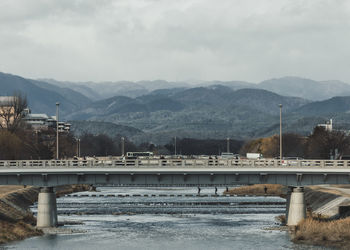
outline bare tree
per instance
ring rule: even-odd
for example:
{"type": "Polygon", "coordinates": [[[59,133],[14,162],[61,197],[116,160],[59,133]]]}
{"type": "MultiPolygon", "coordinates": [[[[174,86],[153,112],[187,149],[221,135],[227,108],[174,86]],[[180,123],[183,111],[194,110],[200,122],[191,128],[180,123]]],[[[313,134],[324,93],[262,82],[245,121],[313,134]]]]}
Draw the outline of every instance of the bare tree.
{"type": "Polygon", "coordinates": [[[0,128],[5,129],[13,133],[14,132],[19,128],[25,115],[24,111],[27,107],[27,100],[26,96],[19,92],[15,92],[13,96],[7,97],[2,97],[0,100],[0,128]]]}

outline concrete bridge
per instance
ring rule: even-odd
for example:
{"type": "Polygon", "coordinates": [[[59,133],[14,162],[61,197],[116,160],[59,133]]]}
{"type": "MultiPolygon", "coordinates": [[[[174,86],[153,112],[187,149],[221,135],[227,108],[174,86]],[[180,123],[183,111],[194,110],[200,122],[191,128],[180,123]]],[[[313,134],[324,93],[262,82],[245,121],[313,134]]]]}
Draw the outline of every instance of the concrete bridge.
{"type": "Polygon", "coordinates": [[[207,159],[202,158],[190,159],[144,159],[124,160],[118,158],[114,159],[95,160],[42,160],[10,161],[0,161],[0,185],[30,185],[42,187],[38,199],[38,227],[48,227],[57,225],[57,217],[56,198],[54,190],[54,186],[69,184],[87,184],[112,186],[202,186],[206,185],[217,186],[221,185],[228,186],[254,184],[282,184],[290,187],[287,198],[287,213],[288,225],[296,225],[305,215],[305,207],[303,186],[325,184],[350,184],[350,161],[320,160],[289,160],[283,161],[272,159],[246,160],[230,159],[207,159]]]}

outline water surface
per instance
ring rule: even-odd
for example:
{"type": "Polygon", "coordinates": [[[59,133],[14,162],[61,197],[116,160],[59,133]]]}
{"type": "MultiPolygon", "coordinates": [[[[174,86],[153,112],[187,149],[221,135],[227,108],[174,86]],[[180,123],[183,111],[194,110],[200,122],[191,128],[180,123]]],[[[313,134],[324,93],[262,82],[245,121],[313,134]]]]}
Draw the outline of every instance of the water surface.
{"type": "MultiPolygon", "coordinates": [[[[197,197],[197,188],[140,188],[100,187],[98,192],[84,192],[77,194],[81,197],[62,197],[57,200],[59,217],[59,222],[68,221],[79,222],[79,224],[61,226],[61,230],[70,229],[75,233],[63,232],[59,234],[32,238],[5,246],[6,249],[82,249],[86,250],[119,249],[165,249],[169,250],[176,249],[268,249],[327,249],[320,247],[313,247],[293,244],[290,240],[287,232],[278,230],[271,230],[279,225],[274,217],[285,213],[285,200],[278,197],[212,197],[215,188],[202,188],[201,194],[208,197],[197,197]]],[[[36,213],[36,206],[33,206],[32,210],[36,213]]],[[[218,194],[222,193],[223,189],[219,189],[218,194]]]]}

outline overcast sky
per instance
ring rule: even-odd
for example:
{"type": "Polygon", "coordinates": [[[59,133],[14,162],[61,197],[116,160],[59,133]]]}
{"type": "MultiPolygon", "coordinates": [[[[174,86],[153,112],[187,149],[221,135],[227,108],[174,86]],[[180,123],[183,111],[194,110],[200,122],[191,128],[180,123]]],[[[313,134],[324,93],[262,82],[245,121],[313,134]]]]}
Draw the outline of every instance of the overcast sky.
{"type": "Polygon", "coordinates": [[[0,0],[0,71],[32,78],[53,78],[58,80],[87,81],[147,80],[162,79],[174,81],[191,80],[241,80],[257,82],[271,78],[285,76],[300,76],[317,80],[339,79],[350,83],[350,1],[346,0],[0,0]]]}

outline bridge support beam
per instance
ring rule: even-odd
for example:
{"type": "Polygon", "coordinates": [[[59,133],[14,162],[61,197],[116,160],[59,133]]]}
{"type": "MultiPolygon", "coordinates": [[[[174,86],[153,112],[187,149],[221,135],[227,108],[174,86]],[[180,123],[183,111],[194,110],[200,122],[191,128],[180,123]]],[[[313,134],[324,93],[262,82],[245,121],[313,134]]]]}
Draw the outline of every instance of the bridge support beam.
{"type": "Polygon", "coordinates": [[[39,228],[56,227],[58,222],[57,217],[56,195],[53,189],[53,187],[42,187],[44,188],[40,188],[39,196],[38,197],[38,202],[37,223],[37,227],[39,228]]]}
{"type": "MultiPolygon", "coordinates": [[[[290,195],[289,204],[289,210],[287,207],[287,213],[288,213],[286,217],[288,226],[296,226],[302,219],[306,218],[306,208],[304,194],[304,188],[302,187],[293,187],[290,195]]],[[[288,202],[288,196],[287,198],[287,204],[288,202]]]]}

